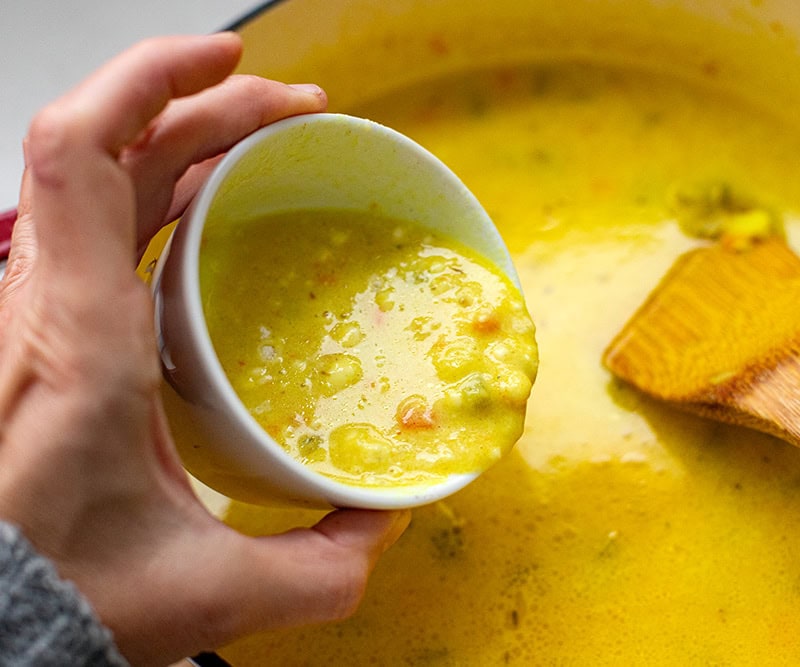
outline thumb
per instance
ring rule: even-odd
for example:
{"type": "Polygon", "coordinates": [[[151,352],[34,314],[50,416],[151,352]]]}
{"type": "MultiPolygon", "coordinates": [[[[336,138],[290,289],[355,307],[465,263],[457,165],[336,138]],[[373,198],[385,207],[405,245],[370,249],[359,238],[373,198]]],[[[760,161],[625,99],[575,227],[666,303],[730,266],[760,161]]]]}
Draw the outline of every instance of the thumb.
{"type": "MultiPolygon", "coordinates": [[[[339,510],[332,512],[311,528],[295,529],[282,534],[263,537],[246,536],[212,519],[202,509],[201,531],[178,532],[172,545],[176,552],[161,548],[146,587],[136,582],[133,589],[124,592],[124,610],[114,609],[115,617],[100,615],[115,634],[118,646],[130,658],[135,657],[144,664],[152,664],[154,655],[178,660],[180,656],[217,648],[249,634],[301,625],[341,620],[354,612],[364,593],[368,578],[381,554],[402,534],[410,520],[410,511],[394,512],[359,510],[339,510]],[[141,636],[162,638],[142,647],[141,636]]],[[[119,594],[118,577],[111,593],[119,594]]]]}
{"type": "Polygon", "coordinates": [[[397,540],[410,523],[411,511],[337,510],[327,515],[312,528],[293,530],[280,535],[248,540],[250,544],[249,573],[244,582],[246,589],[240,592],[239,608],[246,616],[240,619],[246,633],[267,628],[287,627],[310,623],[341,620],[353,614],[362,599],[369,576],[382,553],[397,540]],[[246,595],[250,603],[241,604],[246,595]]]}
{"type": "Polygon", "coordinates": [[[410,523],[411,514],[409,510],[391,512],[360,510],[338,510],[327,515],[311,529],[320,533],[336,544],[358,550],[364,549],[368,550],[373,547],[378,549],[376,558],[392,545],[402,534],[410,523]]]}

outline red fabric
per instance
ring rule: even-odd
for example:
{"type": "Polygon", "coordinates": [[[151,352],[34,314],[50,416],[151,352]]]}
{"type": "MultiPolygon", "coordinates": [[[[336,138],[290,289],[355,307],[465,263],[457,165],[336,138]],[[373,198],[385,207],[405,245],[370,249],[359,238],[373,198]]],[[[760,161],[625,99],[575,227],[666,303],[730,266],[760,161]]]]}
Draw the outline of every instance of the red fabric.
{"type": "Polygon", "coordinates": [[[12,230],[17,217],[17,211],[14,209],[0,213],[0,261],[6,258],[9,252],[11,235],[12,230]]]}

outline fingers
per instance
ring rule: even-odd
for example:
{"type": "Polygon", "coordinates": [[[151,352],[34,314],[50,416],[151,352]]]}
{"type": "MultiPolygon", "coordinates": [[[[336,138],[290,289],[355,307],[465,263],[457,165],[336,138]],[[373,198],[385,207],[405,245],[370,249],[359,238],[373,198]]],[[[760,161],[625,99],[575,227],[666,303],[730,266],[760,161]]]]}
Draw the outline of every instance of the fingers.
{"type": "Polygon", "coordinates": [[[194,94],[223,80],[234,68],[241,54],[241,39],[233,33],[219,33],[211,36],[195,37],[163,37],[143,41],[118,56],[83,82],[60,101],[65,113],[70,115],[89,140],[113,154],[133,141],[170,100],[194,94]]]}
{"type": "Polygon", "coordinates": [[[135,250],[135,192],[128,174],[118,165],[117,156],[123,147],[136,139],[170,99],[195,93],[222,80],[233,69],[240,55],[241,43],[237,36],[224,33],[207,37],[178,37],[155,39],[144,42],[113,60],[76,89],[37,115],[31,126],[28,137],[28,166],[31,174],[40,262],[56,270],[62,279],[85,280],[88,276],[97,288],[114,287],[114,279],[124,267],[129,273],[135,250]]]}
{"type": "Polygon", "coordinates": [[[253,76],[233,76],[221,84],[194,96],[171,103],[139,142],[125,151],[123,162],[136,183],[139,224],[138,243],[142,245],[165,223],[177,217],[213,166],[210,162],[196,171],[183,185],[173,200],[173,186],[190,165],[208,160],[222,153],[245,136],[265,125],[288,116],[325,110],[327,98],[318,86],[291,86],[253,76]]]}

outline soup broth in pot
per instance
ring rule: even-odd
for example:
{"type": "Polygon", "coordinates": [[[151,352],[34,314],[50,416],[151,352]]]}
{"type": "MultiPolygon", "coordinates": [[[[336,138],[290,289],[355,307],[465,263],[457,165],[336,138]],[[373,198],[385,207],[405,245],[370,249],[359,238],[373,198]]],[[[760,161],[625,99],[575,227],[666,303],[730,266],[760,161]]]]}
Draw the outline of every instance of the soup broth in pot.
{"type": "MultiPolygon", "coordinates": [[[[642,664],[785,665],[800,661],[800,450],[768,436],[679,413],[615,381],[601,365],[602,351],[681,252],[700,245],[696,222],[741,208],[764,211],[782,226],[795,250],[800,243],[800,131],[752,104],[716,91],[710,71],[708,85],[637,70],[560,62],[471,72],[430,81],[347,110],[385,123],[411,136],[451,165],[483,203],[512,251],[538,333],[540,368],[527,413],[525,432],[514,451],[471,486],[446,501],[415,510],[409,530],[378,565],[361,609],[345,623],[255,635],[222,652],[235,665],[551,665],[642,664]]],[[[259,508],[233,503],[224,519],[243,532],[263,534],[318,520],[320,513],[259,508]]]]}

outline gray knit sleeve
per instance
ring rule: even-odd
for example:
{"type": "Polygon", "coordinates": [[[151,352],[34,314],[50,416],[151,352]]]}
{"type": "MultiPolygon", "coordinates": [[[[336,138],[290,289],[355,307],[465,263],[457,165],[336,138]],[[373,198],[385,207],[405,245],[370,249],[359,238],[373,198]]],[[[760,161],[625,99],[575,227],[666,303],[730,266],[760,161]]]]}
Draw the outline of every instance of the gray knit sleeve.
{"type": "Polygon", "coordinates": [[[0,667],[62,667],[67,665],[99,667],[120,667],[128,664],[116,649],[111,632],[101,624],[87,601],[72,584],[60,578],[51,562],[36,552],[17,527],[0,521],[0,667]]]}

